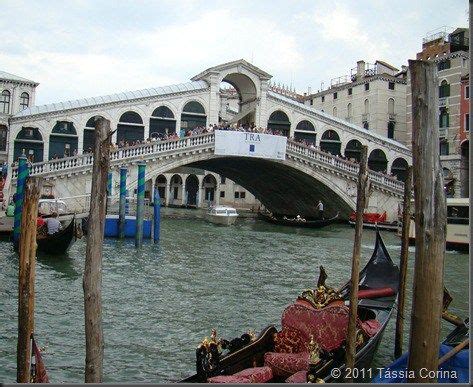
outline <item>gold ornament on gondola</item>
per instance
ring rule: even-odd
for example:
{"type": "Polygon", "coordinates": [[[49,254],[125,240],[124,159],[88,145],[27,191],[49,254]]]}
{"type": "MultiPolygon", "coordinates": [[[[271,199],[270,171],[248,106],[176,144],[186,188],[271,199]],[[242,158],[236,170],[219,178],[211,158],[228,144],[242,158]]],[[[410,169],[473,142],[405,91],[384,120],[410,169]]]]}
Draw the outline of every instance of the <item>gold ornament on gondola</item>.
{"type": "Polygon", "coordinates": [[[310,336],[310,341],[308,346],[309,352],[309,363],[312,364],[317,364],[320,360],[319,354],[320,350],[320,348],[318,344],[315,340],[313,335],[310,336]]]}
{"type": "Polygon", "coordinates": [[[248,332],[249,337],[250,335],[250,340],[253,341],[257,340],[256,339],[256,332],[252,329],[251,328],[248,332]]]}
{"type": "Polygon", "coordinates": [[[342,299],[339,293],[332,288],[328,286],[321,285],[314,289],[308,289],[304,290],[298,298],[304,300],[308,302],[313,306],[318,309],[322,308],[328,305],[330,302],[342,299]]]}

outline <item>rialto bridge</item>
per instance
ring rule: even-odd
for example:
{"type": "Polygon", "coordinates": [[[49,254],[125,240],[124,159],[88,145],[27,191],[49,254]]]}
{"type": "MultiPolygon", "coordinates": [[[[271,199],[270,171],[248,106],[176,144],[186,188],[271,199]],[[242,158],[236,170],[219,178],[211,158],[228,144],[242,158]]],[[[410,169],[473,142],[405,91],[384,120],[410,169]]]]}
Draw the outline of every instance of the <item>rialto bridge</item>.
{"type": "MultiPolygon", "coordinates": [[[[269,85],[270,75],[245,61],[239,60],[210,68],[197,75],[188,83],[52,104],[25,109],[11,118],[9,133],[9,166],[23,153],[33,159],[31,174],[45,177],[52,184],[58,197],[70,197],[90,193],[92,156],[85,153],[94,143],[93,128],[94,116],[101,116],[110,120],[112,129],[117,129],[112,142],[132,142],[175,132],[182,135],[178,140],[158,141],[122,148],[112,153],[112,169],[114,181],[118,182],[118,168],[123,165],[129,166],[129,185],[132,190],[136,185],[136,164],[145,161],[149,187],[158,187],[167,202],[184,197],[188,178],[192,177],[199,191],[192,200],[204,200],[209,192],[218,192],[218,183],[215,178],[187,176],[186,180],[170,175],[169,171],[186,166],[212,171],[233,180],[251,192],[267,207],[279,213],[314,215],[317,200],[322,199],[326,205],[327,212],[341,211],[345,215],[355,207],[357,164],[340,158],[359,159],[361,146],[367,144],[372,188],[369,205],[380,210],[387,210],[393,218],[402,195],[404,172],[411,161],[410,151],[399,143],[307,106],[288,96],[278,93],[269,85]],[[190,137],[182,137],[184,131],[200,126],[219,124],[223,120],[239,124],[253,124],[257,127],[275,129],[291,138],[303,139],[315,146],[310,148],[288,139],[285,160],[270,160],[257,158],[220,156],[215,154],[215,141],[213,133],[190,137]],[[231,84],[238,96],[237,103],[229,108],[229,97],[221,87],[222,81],[231,84]]],[[[15,185],[15,172],[10,169],[5,189],[10,193],[15,185]]]]}

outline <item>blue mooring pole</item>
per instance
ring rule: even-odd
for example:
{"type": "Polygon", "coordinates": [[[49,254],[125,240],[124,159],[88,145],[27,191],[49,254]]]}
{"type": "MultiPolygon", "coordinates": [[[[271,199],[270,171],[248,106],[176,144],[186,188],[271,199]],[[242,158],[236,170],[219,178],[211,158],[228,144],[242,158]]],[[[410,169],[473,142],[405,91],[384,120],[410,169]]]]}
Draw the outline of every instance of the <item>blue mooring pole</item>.
{"type": "Polygon", "coordinates": [[[153,200],[154,204],[153,211],[153,218],[154,222],[153,227],[153,237],[154,243],[158,243],[158,242],[160,238],[160,217],[161,201],[158,187],[154,187],[154,195],[153,200]]]}
{"type": "Polygon", "coordinates": [[[29,174],[29,170],[27,160],[27,158],[22,156],[18,159],[17,182],[16,192],[15,199],[14,222],[13,237],[14,243],[18,243],[20,238],[21,226],[21,221],[22,213],[24,198],[24,189],[27,178],[29,174]]]}
{"type": "Polygon", "coordinates": [[[142,247],[143,231],[144,194],[145,188],[145,170],[146,164],[138,164],[138,175],[137,198],[136,223],[135,247],[142,247]]]}
{"type": "Polygon", "coordinates": [[[119,208],[119,238],[122,239],[125,237],[125,233],[126,211],[126,186],[127,172],[127,168],[121,167],[120,170],[120,185],[119,208]]]}

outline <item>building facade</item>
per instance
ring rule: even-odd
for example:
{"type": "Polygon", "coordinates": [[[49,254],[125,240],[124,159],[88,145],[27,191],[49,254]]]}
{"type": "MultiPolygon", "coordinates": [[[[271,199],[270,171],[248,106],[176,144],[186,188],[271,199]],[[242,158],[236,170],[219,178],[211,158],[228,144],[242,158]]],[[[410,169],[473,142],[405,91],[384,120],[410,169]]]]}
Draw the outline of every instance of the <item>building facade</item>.
{"type": "Polygon", "coordinates": [[[352,69],[350,75],[340,77],[332,79],[328,89],[304,96],[305,104],[312,106],[336,117],[341,118],[364,128],[402,143],[406,143],[406,126],[405,113],[406,101],[405,97],[406,91],[405,68],[401,71],[387,63],[377,60],[373,66],[361,60],[357,62],[357,67],[352,69]]]}
{"type": "MultiPolygon", "coordinates": [[[[449,34],[443,29],[435,31],[423,39],[423,50],[417,54],[417,59],[430,61],[436,65],[438,80],[439,132],[440,141],[439,145],[440,159],[444,174],[446,194],[450,197],[468,197],[468,156],[469,128],[466,123],[466,118],[469,113],[469,100],[465,97],[468,92],[466,77],[469,71],[468,29],[458,28],[449,34]]],[[[411,147],[412,135],[412,98],[410,84],[410,76],[408,73],[406,110],[407,132],[407,145],[411,147]]]]}
{"type": "Polygon", "coordinates": [[[39,83],[0,70],[0,162],[5,162],[7,159],[7,150],[9,118],[16,113],[33,105],[35,100],[35,90],[39,83]]]}

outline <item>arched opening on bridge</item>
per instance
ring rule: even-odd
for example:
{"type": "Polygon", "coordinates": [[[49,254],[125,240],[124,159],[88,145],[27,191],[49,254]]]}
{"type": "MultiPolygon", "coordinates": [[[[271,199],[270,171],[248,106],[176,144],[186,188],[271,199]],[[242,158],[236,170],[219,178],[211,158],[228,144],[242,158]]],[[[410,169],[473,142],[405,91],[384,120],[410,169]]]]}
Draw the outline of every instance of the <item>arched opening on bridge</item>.
{"type": "Polygon", "coordinates": [[[72,156],[77,153],[78,147],[78,138],[76,130],[72,122],[64,121],[57,121],[53,129],[49,139],[49,159],[52,159],[72,156]]]}
{"type": "Polygon", "coordinates": [[[271,114],[269,118],[267,127],[272,130],[278,132],[282,135],[288,137],[290,132],[290,128],[291,124],[288,117],[284,112],[280,110],[276,110],[271,114]]]}
{"type": "Polygon", "coordinates": [[[460,171],[461,193],[461,197],[469,197],[469,140],[464,140],[461,144],[461,152],[460,171]]]}
{"type": "Polygon", "coordinates": [[[357,161],[358,162],[361,160],[362,144],[361,142],[355,139],[353,139],[348,142],[345,149],[345,157],[351,160],[357,161]]]}
{"type": "Polygon", "coordinates": [[[136,142],[144,140],[144,126],[143,121],[140,115],[133,111],[129,111],[122,114],[122,115],[117,126],[117,142],[120,143],[131,145],[136,142]]]}
{"type": "Polygon", "coordinates": [[[217,181],[215,178],[212,174],[208,174],[204,177],[202,186],[204,190],[204,200],[208,202],[214,202],[215,198],[215,194],[217,187],[217,181]]]}
{"type": "Polygon", "coordinates": [[[237,124],[243,126],[252,125],[255,121],[255,117],[257,94],[257,90],[255,84],[247,75],[239,73],[231,73],[224,77],[220,85],[220,116],[223,121],[229,124],[237,124]]]}
{"type": "Polygon", "coordinates": [[[170,197],[169,203],[172,205],[181,205],[182,203],[182,188],[183,184],[181,176],[179,174],[175,174],[171,177],[170,184],[170,194],[169,199],[170,197]]]}
{"type": "Polygon", "coordinates": [[[153,112],[150,118],[149,123],[149,138],[163,138],[167,135],[169,135],[176,132],[176,120],[172,111],[166,106],[158,106],[153,112]]]}
{"type": "Polygon", "coordinates": [[[337,132],[333,130],[326,130],[322,135],[320,143],[320,149],[325,152],[330,153],[334,155],[341,155],[341,143],[340,138],[337,132]]]}
{"type": "Polygon", "coordinates": [[[370,154],[368,158],[368,167],[372,170],[374,171],[386,173],[387,171],[387,159],[385,154],[382,150],[378,149],[374,149],[370,154]]]}
{"type": "Polygon", "coordinates": [[[407,176],[408,162],[403,158],[396,158],[393,162],[392,166],[391,167],[391,172],[395,177],[396,175],[397,179],[404,182],[406,180],[407,176]]]}
{"type": "Polygon", "coordinates": [[[206,128],[207,118],[204,108],[202,104],[196,101],[191,101],[186,103],[181,114],[181,126],[180,137],[184,137],[186,132],[200,126],[206,128]]]}
{"type": "Polygon", "coordinates": [[[23,127],[17,135],[14,142],[14,154],[13,158],[16,162],[19,156],[25,156],[32,162],[43,162],[44,146],[43,139],[41,134],[38,128],[30,127],[23,127]]]}
{"type": "Polygon", "coordinates": [[[443,169],[444,187],[445,195],[450,198],[455,196],[454,181],[455,180],[453,174],[451,170],[445,167],[443,169]]]}
{"type": "Polygon", "coordinates": [[[197,176],[193,174],[190,174],[186,179],[185,186],[186,194],[186,204],[192,206],[197,206],[198,195],[197,195],[199,188],[199,182],[197,176]]]}
{"type": "Polygon", "coordinates": [[[7,125],[0,125],[0,151],[6,151],[7,146],[7,142],[8,130],[6,126],[7,125]]]}
{"type": "Polygon", "coordinates": [[[167,192],[166,191],[167,180],[165,176],[161,174],[157,176],[155,183],[155,189],[158,189],[159,194],[161,201],[162,204],[166,203],[167,192]]]}
{"type": "Polygon", "coordinates": [[[94,149],[95,143],[95,119],[98,118],[104,118],[101,116],[94,116],[89,119],[86,124],[84,129],[83,138],[83,153],[92,153],[94,149]]]}
{"type": "Polygon", "coordinates": [[[313,124],[310,121],[306,120],[301,120],[297,125],[295,131],[294,137],[296,141],[300,141],[315,145],[316,141],[316,137],[315,128],[313,124]]]}

